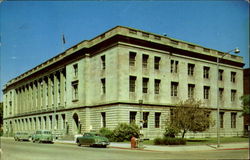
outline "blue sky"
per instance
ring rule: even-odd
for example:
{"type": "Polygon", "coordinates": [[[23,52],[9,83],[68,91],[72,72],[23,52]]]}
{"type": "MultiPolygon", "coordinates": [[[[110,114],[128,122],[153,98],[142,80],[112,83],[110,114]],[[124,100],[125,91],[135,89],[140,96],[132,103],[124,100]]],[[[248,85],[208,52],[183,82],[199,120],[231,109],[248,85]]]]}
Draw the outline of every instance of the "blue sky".
{"type": "MultiPolygon", "coordinates": [[[[86,1],[74,1],[76,2],[65,1],[55,2],[57,1],[33,2],[26,1],[18,2],[16,1],[0,3],[0,21],[1,61],[0,79],[1,87],[8,81],[63,51],[62,40],[62,33],[64,33],[66,40],[66,44],[64,50],[79,42],[86,39],[90,39],[118,25],[121,25],[135,28],[158,34],[166,34],[170,37],[190,42],[211,48],[226,52],[238,46],[242,52],[239,55],[244,57],[245,67],[249,67],[249,3],[245,0],[238,0],[236,1],[125,1],[121,2],[115,1],[96,1],[92,2],[86,1]]],[[[0,95],[0,102],[2,99],[2,92],[0,95]]]]}

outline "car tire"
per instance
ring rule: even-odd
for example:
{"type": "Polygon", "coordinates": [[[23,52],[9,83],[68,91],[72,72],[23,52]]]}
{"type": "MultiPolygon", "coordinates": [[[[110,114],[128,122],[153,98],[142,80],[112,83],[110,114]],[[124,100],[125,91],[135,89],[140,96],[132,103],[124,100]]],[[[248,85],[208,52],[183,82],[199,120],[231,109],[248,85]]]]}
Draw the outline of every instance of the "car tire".
{"type": "Polygon", "coordinates": [[[80,144],[79,140],[77,140],[77,146],[81,146],[81,142],[80,144]]]}

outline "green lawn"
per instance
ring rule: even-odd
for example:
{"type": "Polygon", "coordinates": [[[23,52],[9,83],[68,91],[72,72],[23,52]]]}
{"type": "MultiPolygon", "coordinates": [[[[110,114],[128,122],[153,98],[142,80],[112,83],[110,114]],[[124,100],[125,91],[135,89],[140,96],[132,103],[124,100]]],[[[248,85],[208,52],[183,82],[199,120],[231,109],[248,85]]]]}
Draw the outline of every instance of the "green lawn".
{"type": "MultiPolygon", "coordinates": [[[[187,145],[192,145],[207,144],[217,144],[217,138],[215,137],[211,138],[199,138],[187,139],[187,145]]],[[[227,143],[242,142],[249,142],[249,139],[248,138],[238,137],[220,137],[220,143],[227,143]]]]}
{"type": "MultiPolygon", "coordinates": [[[[211,138],[188,138],[187,140],[187,144],[185,145],[193,145],[210,144],[217,144],[217,138],[215,137],[211,138]]],[[[248,138],[236,137],[221,137],[220,139],[220,143],[226,143],[243,142],[249,142],[249,139],[248,138]]],[[[153,140],[145,140],[143,143],[146,145],[153,145],[153,140]]]]}

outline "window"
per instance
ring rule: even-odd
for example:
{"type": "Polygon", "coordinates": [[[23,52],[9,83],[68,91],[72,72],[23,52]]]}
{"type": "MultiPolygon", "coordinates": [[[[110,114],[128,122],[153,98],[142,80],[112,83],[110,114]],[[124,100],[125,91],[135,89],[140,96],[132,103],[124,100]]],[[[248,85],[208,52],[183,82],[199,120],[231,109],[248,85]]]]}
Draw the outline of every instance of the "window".
{"type": "Polygon", "coordinates": [[[143,93],[148,93],[148,83],[149,79],[147,78],[143,78],[143,93]]]}
{"type": "Polygon", "coordinates": [[[155,85],[154,86],[155,90],[155,94],[159,94],[160,92],[160,84],[161,80],[157,79],[155,79],[155,85]]]}
{"type": "Polygon", "coordinates": [[[129,87],[129,91],[131,92],[135,92],[135,86],[136,88],[135,82],[136,84],[136,77],[132,76],[130,76],[129,87]]]}
{"type": "Polygon", "coordinates": [[[209,78],[209,72],[210,68],[208,67],[203,67],[203,77],[207,79],[209,78]]]}
{"type": "Polygon", "coordinates": [[[129,52],[129,65],[131,66],[135,66],[135,64],[136,58],[135,60],[136,56],[136,52],[129,52]]]}
{"type": "Polygon", "coordinates": [[[74,81],[76,82],[72,82],[72,95],[73,93],[72,98],[73,101],[78,100],[78,81],[74,81]]]}
{"type": "Polygon", "coordinates": [[[155,128],[160,128],[160,119],[161,113],[157,112],[155,114],[155,128]]]}
{"type": "Polygon", "coordinates": [[[178,94],[178,82],[171,82],[171,96],[172,96],[176,97],[178,94]]]}
{"type": "Polygon", "coordinates": [[[58,104],[60,104],[60,100],[61,92],[61,88],[59,78],[58,81],[58,89],[57,87],[58,93],[58,98],[57,101],[58,99],[58,104]]]}
{"type": "Polygon", "coordinates": [[[149,56],[144,54],[142,56],[142,62],[143,68],[147,68],[148,62],[148,60],[149,56]]]}
{"type": "Polygon", "coordinates": [[[55,128],[58,129],[59,129],[59,120],[57,119],[59,119],[58,115],[56,115],[55,120],[55,126],[56,124],[55,128]]]}
{"type": "Polygon", "coordinates": [[[188,74],[189,76],[193,76],[194,73],[194,69],[195,65],[193,64],[188,64],[188,74]]]}
{"type": "Polygon", "coordinates": [[[224,124],[223,121],[224,123],[224,112],[220,112],[219,115],[220,113],[220,128],[223,128],[224,124]]]}
{"type": "Polygon", "coordinates": [[[231,128],[236,128],[236,117],[237,113],[231,113],[231,128]]]}
{"type": "Polygon", "coordinates": [[[131,111],[130,112],[129,117],[130,115],[129,120],[130,120],[129,123],[132,124],[130,123],[135,123],[136,121],[136,116],[137,112],[131,111]]]}
{"type": "Polygon", "coordinates": [[[154,60],[154,68],[157,70],[159,70],[160,66],[160,62],[161,58],[159,57],[155,57],[154,60]]]}
{"type": "Polygon", "coordinates": [[[231,82],[235,83],[236,79],[236,72],[231,72],[231,82]]]}
{"type": "Polygon", "coordinates": [[[63,114],[61,115],[62,119],[62,128],[60,129],[65,129],[66,124],[64,123],[66,123],[65,120],[65,114],[63,114]]]}
{"type": "MultiPolygon", "coordinates": [[[[51,83],[51,92],[52,96],[54,96],[54,92],[55,88],[53,83],[51,83]]],[[[38,94],[37,93],[37,95],[38,95],[38,94]]],[[[37,98],[38,98],[38,97],[37,96],[37,98]]],[[[53,99],[53,98],[52,97],[52,99],[53,99]]]]}
{"type": "Polygon", "coordinates": [[[43,98],[43,85],[44,87],[43,82],[40,82],[41,91],[40,96],[41,94],[41,98],[43,98]]]}
{"type": "Polygon", "coordinates": [[[209,99],[209,95],[210,87],[208,86],[204,86],[204,99],[209,99]]]}
{"type": "Polygon", "coordinates": [[[143,112],[143,128],[148,128],[148,120],[149,112],[143,112]]]}
{"type": "Polygon", "coordinates": [[[50,124],[49,129],[52,129],[53,127],[53,123],[52,116],[49,116],[49,118],[50,122],[49,120],[50,124]]]}
{"type": "Polygon", "coordinates": [[[106,112],[101,112],[102,122],[102,127],[105,128],[106,126],[106,112]]]}
{"type": "Polygon", "coordinates": [[[224,93],[224,88],[219,88],[219,99],[222,100],[223,100],[223,99],[224,95],[223,97],[224,93]]]}
{"type": "Polygon", "coordinates": [[[78,64],[74,64],[73,66],[74,72],[74,76],[77,77],[78,75],[78,64]]]}
{"type": "Polygon", "coordinates": [[[106,92],[106,85],[105,78],[103,78],[102,80],[101,78],[102,88],[102,93],[105,94],[106,92]]]}
{"type": "Polygon", "coordinates": [[[173,122],[174,114],[174,110],[172,109],[170,109],[170,122],[172,123],[173,122]]]}
{"type": "Polygon", "coordinates": [[[218,73],[219,77],[218,75],[218,80],[223,81],[223,73],[224,71],[220,69],[219,69],[218,73]]]}
{"type": "Polygon", "coordinates": [[[236,99],[236,90],[231,90],[231,100],[233,103],[236,99]]]}
{"type": "Polygon", "coordinates": [[[194,99],[194,91],[195,85],[193,84],[188,84],[188,98],[192,99],[193,97],[194,99]]]}
{"type": "Polygon", "coordinates": [[[177,73],[178,71],[178,61],[172,60],[171,61],[171,73],[177,73]]]}
{"type": "Polygon", "coordinates": [[[105,55],[101,56],[102,65],[102,69],[105,69],[106,67],[105,59],[105,55]]]}

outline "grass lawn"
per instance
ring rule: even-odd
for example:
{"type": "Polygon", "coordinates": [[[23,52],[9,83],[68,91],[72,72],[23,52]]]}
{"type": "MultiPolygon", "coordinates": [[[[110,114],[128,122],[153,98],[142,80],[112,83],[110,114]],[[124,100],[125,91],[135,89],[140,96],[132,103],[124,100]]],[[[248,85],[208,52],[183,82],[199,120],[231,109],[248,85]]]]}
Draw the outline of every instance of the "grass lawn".
{"type": "MultiPolygon", "coordinates": [[[[211,138],[199,138],[187,139],[187,145],[192,145],[207,144],[217,144],[217,138],[215,137],[211,138]]],[[[249,139],[248,138],[238,137],[220,137],[220,143],[228,143],[243,142],[249,142],[249,139]]]]}
{"type": "MultiPolygon", "coordinates": [[[[187,141],[186,145],[193,145],[210,144],[217,144],[217,138],[215,137],[211,138],[188,138],[187,141]]],[[[226,143],[243,142],[249,142],[249,139],[248,138],[238,137],[220,137],[220,143],[226,143]]],[[[154,145],[153,140],[145,140],[143,143],[143,144],[148,145],[154,145]]]]}

